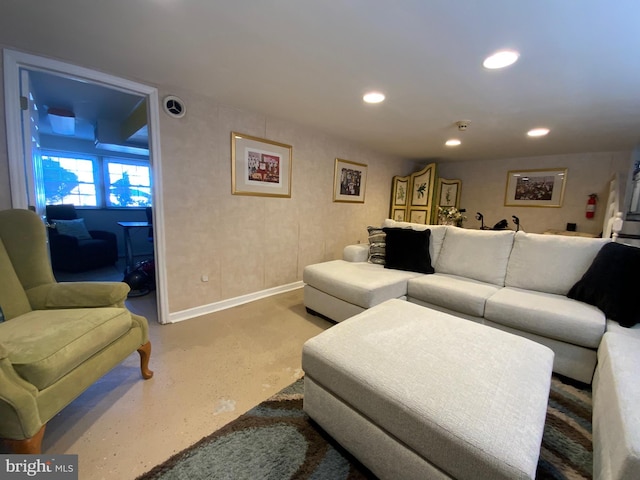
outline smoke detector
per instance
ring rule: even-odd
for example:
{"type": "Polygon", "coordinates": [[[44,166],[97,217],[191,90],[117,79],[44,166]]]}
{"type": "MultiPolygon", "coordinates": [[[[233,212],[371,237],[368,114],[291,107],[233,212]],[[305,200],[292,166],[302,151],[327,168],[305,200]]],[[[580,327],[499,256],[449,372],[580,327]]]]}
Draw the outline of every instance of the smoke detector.
{"type": "Polygon", "coordinates": [[[462,121],[458,121],[455,123],[458,128],[459,131],[466,131],[469,127],[469,125],[471,122],[467,120],[460,120],[462,121]]]}

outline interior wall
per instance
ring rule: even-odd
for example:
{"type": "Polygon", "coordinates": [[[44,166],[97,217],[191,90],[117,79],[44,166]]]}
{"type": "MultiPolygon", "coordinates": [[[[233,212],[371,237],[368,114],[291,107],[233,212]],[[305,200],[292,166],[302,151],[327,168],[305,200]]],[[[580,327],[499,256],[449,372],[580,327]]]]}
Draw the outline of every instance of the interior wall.
{"type": "Polygon", "coordinates": [[[169,94],[178,95],[187,105],[187,114],[178,120],[161,113],[161,134],[166,243],[166,261],[170,311],[174,312],[301,281],[303,266],[341,257],[343,247],[348,244],[367,241],[367,224],[379,225],[388,214],[392,176],[412,172],[413,162],[375,153],[365,148],[292,123],[218,104],[208,97],[175,89],[160,91],[160,99],[169,94]],[[231,195],[231,131],[268,139],[290,145],[293,153],[291,198],[279,198],[231,195]],[[336,158],[368,164],[365,204],[333,203],[334,166],[336,158]],[[200,280],[204,274],[208,277],[207,283],[200,280]]]}
{"type": "Polygon", "coordinates": [[[608,183],[614,173],[621,172],[623,187],[630,172],[632,152],[628,152],[614,152],[571,154],[483,161],[445,162],[438,165],[439,176],[446,179],[462,179],[461,207],[467,210],[467,219],[463,225],[467,228],[480,228],[480,222],[475,219],[476,212],[481,212],[484,216],[485,225],[492,226],[502,219],[508,219],[511,228],[515,228],[512,222],[512,215],[519,217],[522,229],[528,232],[541,233],[549,229],[565,230],[567,223],[576,223],[578,231],[599,234],[602,230],[604,215],[603,205],[608,198],[608,183]],[[568,168],[563,205],[559,208],[543,207],[504,207],[504,200],[508,170],[548,169],[551,168],[568,168]],[[596,208],[595,218],[590,219],[585,218],[586,202],[590,193],[597,193],[599,203],[596,208]]]}

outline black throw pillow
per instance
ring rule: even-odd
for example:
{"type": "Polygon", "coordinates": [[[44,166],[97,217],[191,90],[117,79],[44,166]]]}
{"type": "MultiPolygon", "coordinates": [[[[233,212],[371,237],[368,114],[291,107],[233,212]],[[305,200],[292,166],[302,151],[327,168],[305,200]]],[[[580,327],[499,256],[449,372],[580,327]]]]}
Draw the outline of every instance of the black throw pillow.
{"type": "Polygon", "coordinates": [[[640,305],[637,300],[637,277],[640,271],[640,248],[611,242],[603,246],[582,278],[568,292],[567,297],[596,306],[606,314],[607,318],[617,321],[621,326],[630,327],[640,322],[640,305]]]}
{"type": "Polygon", "coordinates": [[[395,269],[429,274],[434,273],[429,252],[429,243],[431,232],[430,230],[419,231],[411,229],[399,228],[382,228],[386,235],[385,268],[390,268],[395,269]]]}

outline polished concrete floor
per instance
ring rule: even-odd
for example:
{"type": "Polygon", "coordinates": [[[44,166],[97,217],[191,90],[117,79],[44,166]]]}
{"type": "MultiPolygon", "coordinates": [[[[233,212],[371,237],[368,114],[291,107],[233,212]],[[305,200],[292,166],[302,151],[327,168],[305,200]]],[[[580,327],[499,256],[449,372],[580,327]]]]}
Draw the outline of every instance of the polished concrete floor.
{"type": "Polygon", "coordinates": [[[123,480],[132,479],[221,427],[302,376],[301,365],[301,350],[304,342],[331,326],[329,322],[306,313],[302,301],[302,290],[300,289],[176,324],[160,325],[156,319],[154,294],[127,300],[130,310],[148,317],[152,347],[150,367],[155,373],[151,380],[141,379],[137,352],[131,355],[126,361],[106,375],[48,423],[43,442],[43,453],[79,454],[79,479],[84,480],[123,480]]]}

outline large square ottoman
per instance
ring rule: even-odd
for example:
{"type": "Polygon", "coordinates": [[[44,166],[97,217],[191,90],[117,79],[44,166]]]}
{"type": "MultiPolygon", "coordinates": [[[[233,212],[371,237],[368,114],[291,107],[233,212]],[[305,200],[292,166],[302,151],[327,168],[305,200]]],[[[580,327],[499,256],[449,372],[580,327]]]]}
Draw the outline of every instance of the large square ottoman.
{"type": "Polygon", "coordinates": [[[334,326],[306,342],[303,349],[302,364],[305,375],[304,410],[326,431],[380,478],[397,479],[453,478],[460,479],[535,479],[545,420],[553,361],[553,351],[530,340],[400,300],[389,300],[334,326]]]}

